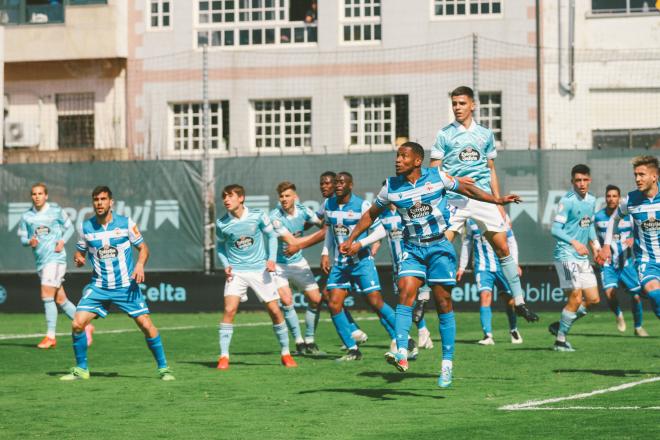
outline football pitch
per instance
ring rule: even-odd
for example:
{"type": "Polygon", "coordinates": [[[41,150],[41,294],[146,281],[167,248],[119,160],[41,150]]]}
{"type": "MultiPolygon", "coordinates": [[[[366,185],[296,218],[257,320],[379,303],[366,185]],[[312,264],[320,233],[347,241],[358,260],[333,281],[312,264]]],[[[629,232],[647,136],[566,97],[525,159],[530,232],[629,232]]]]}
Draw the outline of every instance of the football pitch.
{"type": "Polygon", "coordinates": [[[58,379],[74,362],[68,329],[69,322],[60,317],[57,349],[41,351],[34,347],[42,337],[43,315],[0,314],[0,439],[54,438],[59,439],[230,439],[395,438],[432,439],[447,434],[447,438],[524,439],[657,438],[660,424],[660,322],[646,310],[644,326],[653,337],[643,339],[632,336],[630,313],[626,312],[629,330],[618,334],[611,313],[595,312],[575,324],[569,338],[578,352],[561,354],[551,350],[553,339],[545,329],[560,313],[544,313],[540,324],[520,324],[524,345],[510,345],[504,313],[493,314],[496,345],[483,347],[475,343],[481,336],[478,313],[459,313],[453,388],[447,390],[436,387],[440,355],[436,315],[426,314],[436,347],[422,351],[407,373],[399,373],[382,359],[390,343],[380,324],[367,313],[355,313],[358,323],[369,335],[362,361],[345,363],[334,362],[342,353],[332,324],[326,319],[321,320],[317,340],[327,356],[297,357],[298,369],[286,369],[279,365],[278,346],[266,313],[244,313],[238,314],[231,349],[231,368],[227,371],[216,371],[218,347],[217,314],[154,314],[154,321],[160,329],[176,382],[159,381],[154,362],[142,336],[130,319],[118,313],[95,322],[97,330],[89,355],[91,380],[61,383],[58,379]]]}

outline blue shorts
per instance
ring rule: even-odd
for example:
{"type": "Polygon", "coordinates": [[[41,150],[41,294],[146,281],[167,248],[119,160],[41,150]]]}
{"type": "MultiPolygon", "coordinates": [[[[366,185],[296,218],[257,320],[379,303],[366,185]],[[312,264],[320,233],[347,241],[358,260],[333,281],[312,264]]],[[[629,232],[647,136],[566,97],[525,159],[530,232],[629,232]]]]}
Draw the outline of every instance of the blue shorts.
{"type": "Polygon", "coordinates": [[[604,266],[601,271],[601,279],[604,289],[615,288],[621,286],[626,288],[629,292],[634,293],[640,292],[641,288],[633,263],[616,270],[613,266],[604,266]]]}
{"type": "Polygon", "coordinates": [[[496,285],[501,292],[510,294],[511,290],[509,285],[500,269],[496,272],[484,271],[480,271],[476,273],[476,279],[479,292],[487,291],[494,292],[494,288],[496,285]]]}
{"type": "Polygon", "coordinates": [[[644,263],[637,264],[638,277],[640,285],[643,287],[648,283],[654,280],[660,280],[660,264],[655,262],[648,262],[644,263]]]}
{"type": "Polygon", "coordinates": [[[361,260],[357,263],[344,266],[333,266],[328,277],[327,286],[327,290],[338,289],[353,290],[358,293],[369,294],[375,291],[380,291],[381,289],[378,275],[374,261],[372,257],[368,257],[361,260]]]}
{"type": "Polygon", "coordinates": [[[88,284],[83,290],[83,295],[77,306],[77,311],[82,311],[94,313],[103,318],[109,314],[108,309],[111,304],[115,305],[121,310],[133,318],[150,313],[146,301],[137,284],[132,283],[129,287],[109,290],[98,287],[92,284],[88,284]]]}
{"type": "Polygon", "coordinates": [[[456,283],[455,279],[456,255],[452,244],[447,239],[443,239],[425,246],[421,246],[404,240],[403,249],[400,262],[399,277],[412,276],[425,280],[428,286],[438,285],[449,286],[454,286],[456,283]]]}

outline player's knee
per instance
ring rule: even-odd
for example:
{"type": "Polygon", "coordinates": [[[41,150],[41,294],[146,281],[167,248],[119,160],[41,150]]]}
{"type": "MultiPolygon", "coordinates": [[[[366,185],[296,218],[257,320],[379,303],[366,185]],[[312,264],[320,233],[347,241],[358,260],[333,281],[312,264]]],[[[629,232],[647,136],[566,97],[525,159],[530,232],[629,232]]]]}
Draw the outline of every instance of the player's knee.
{"type": "Polygon", "coordinates": [[[76,317],[72,320],[72,332],[76,333],[80,333],[84,331],[86,324],[83,320],[76,317]]]}
{"type": "Polygon", "coordinates": [[[343,305],[343,300],[340,299],[342,298],[330,298],[328,301],[328,307],[333,315],[338,313],[341,312],[343,305]]]}

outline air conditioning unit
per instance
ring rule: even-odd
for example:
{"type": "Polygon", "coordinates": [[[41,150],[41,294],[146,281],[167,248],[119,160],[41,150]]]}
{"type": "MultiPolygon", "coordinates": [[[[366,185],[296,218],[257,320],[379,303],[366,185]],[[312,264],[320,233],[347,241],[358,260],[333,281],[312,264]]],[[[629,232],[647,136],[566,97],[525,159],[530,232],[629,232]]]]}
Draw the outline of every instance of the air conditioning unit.
{"type": "Polygon", "coordinates": [[[5,121],[4,132],[4,146],[8,148],[21,147],[31,147],[39,145],[40,133],[38,125],[34,123],[19,121],[5,121]]]}

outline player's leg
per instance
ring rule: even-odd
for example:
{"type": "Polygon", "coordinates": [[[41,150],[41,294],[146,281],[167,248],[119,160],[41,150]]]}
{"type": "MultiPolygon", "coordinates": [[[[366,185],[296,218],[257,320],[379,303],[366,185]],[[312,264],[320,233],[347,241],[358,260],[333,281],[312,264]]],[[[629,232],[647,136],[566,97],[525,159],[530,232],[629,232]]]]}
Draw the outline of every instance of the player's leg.
{"type": "Polygon", "coordinates": [[[233,334],[233,323],[241,301],[247,301],[247,296],[248,282],[244,273],[234,273],[233,276],[225,281],[223,313],[221,321],[218,327],[220,353],[218,361],[217,369],[222,370],[229,369],[230,350],[229,350],[233,334]]]}
{"type": "Polygon", "coordinates": [[[320,354],[320,351],[315,341],[315,334],[318,315],[317,311],[322,299],[316,279],[307,262],[304,260],[289,266],[291,270],[289,274],[289,279],[297,286],[302,289],[307,300],[307,307],[305,313],[305,325],[304,344],[305,353],[312,354],[320,354]]]}
{"type": "Polygon", "coordinates": [[[278,294],[280,299],[281,307],[286,324],[294,339],[296,347],[296,354],[304,354],[305,346],[304,340],[302,336],[299,319],[296,312],[293,300],[293,293],[286,279],[278,276],[276,281],[278,288],[278,294]]]}
{"type": "Polygon", "coordinates": [[[427,349],[433,349],[433,342],[431,338],[431,335],[424,317],[424,305],[430,300],[430,288],[425,284],[419,289],[416,303],[413,312],[413,320],[416,324],[418,329],[418,343],[419,347],[427,349]],[[420,315],[416,315],[418,310],[422,311],[420,315]]]}
{"type": "Polygon", "coordinates": [[[515,303],[513,298],[509,293],[501,292],[500,296],[506,304],[506,313],[509,326],[509,331],[512,344],[523,344],[523,339],[521,334],[517,327],[517,316],[515,312],[515,303]]]}
{"type": "Polygon", "coordinates": [[[480,323],[484,337],[478,341],[478,344],[483,345],[494,345],[492,325],[492,290],[480,290],[480,323]]]}
{"type": "Polygon", "coordinates": [[[58,315],[58,311],[55,299],[56,293],[62,282],[58,278],[58,263],[47,263],[38,273],[41,281],[40,294],[44,307],[44,312],[46,324],[46,334],[42,341],[36,347],[43,349],[54,348],[56,345],[56,328],[58,315]]]}
{"type": "Polygon", "coordinates": [[[660,266],[651,263],[640,265],[639,271],[642,274],[640,284],[642,285],[643,291],[651,301],[654,312],[659,319],[660,317],[660,266]]]}
{"type": "MultiPolygon", "coordinates": [[[[89,379],[90,375],[89,373],[87,353],[88,347],[86,335],[84,329],[93,319],[97,317],[97,313],[78,310],[74,316],[72,323],[72,332],[73,348],[76,362],[76,366],[71,369],[69,373],[61,377],[60,380],[71,381],[81,379],[89,379]]],[[[107,314],[104,309],[103,312],[107,314]]]]}
{"type": "Polygon", "coordinates": [[[265,303],[266,308],[273,324],[273,330],[280,346],[281,364],[288,368],[294,368],[298,366],[295,361],[291,356],[289,348],[289,339],[287,327],[284,317],[276,299],[265,303]]]}
{"type": "Polygon", "coordinates": [[[370,258],[362,260],[354,266],[351,278],[351,281],[355,283],[360,292],[364,295],[367,302],[370,306],[379,316],[381,324],[388,334],[391,340],[396,338],[395,329],[395,312],[390,305],[384,301],[380,292],[381,288],[377,271],[373,259],[370,258]]]}
{"type": "Polygon", "coordinates": [[[456,325],[450,290],[452,286],[437,285],[433,285],[432,290],[436,304],[436,309],[439,320],[439,331],[441,339],[442,354],[441,371],[438,381],[438,385],[443,388],[449,387],[452,383],[453,369],[453,363],[456,333],[456,325]]]}
{"type": "Polygon", "coordinates": [[[360,360],[362,355],[358,348],[357,342],[353,338],[349,322],[343,307],[345,299],[348,294],[348,289],[351,283],[334,284],[337,286],[343,286],[343,288],[337,287],[333,288],[330,291],[328,306],[330,311],[333,324],[344,346],[348,350],[346,354],[338,359],[338,361],[347,361],[360,360]]]}
{"type": "Polygon", "coordinates": [[[578,288],[572,290],[568,289],[563,290],[568,300],[562,311],[556,336],[554,348],[557,351],[575,351],[566,339],[566,337],[574,322],[579,318],[578,311],[583,305],[583,298],[582,289],[578,288]]]}
{"type": "Polygon", "coordinates": [[[407,275],[402,275],[398,280],[399,302],[396,307],[395,318],[395,325],[396,353],[388,352],[384,355],[387,362],[393,365],[401,372],[408,370],[409,340],[409,334],[412,323],[413,308],[419,288],[423,285],[424,280],[415,276],[407,275]]]}
{"type": "Polygon", "coordinates": [[[158,330],[151,319],[147,310],[147,313],[141,314],[134,317],[136,323],[145,336],[146,343],[156,362],[159,374],[162,380],[168,381],[175,380],[175,378],[168,367],[162,340],[158,330]]]}
{"type": "MultiPolygon", "coordinates": [[[[76,307],[68,298],[65,291],[63,286],[61,284],[56,292],[55,297],[55,301],[57,305],[61,308],[64,313],[69,319],[73,320],[76,312],[76,307]]],[[[94,326],[91,323],[86,326],[85,330],[87,338],[87,343],[89,347],[93,343],[93,334],[95,330],[94,326]]],[[[61,265],[63,270],[65,269],[65,265],[61,265]]],[[[62,276],[64,273],[62,271],[62,276]]]]}

